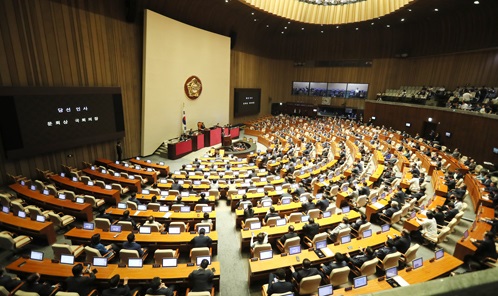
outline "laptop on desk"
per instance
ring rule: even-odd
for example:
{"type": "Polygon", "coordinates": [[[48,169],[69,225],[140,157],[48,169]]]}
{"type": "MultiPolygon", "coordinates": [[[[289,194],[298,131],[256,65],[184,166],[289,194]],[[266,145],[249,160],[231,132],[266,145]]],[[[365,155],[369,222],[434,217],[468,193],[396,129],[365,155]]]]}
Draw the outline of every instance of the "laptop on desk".
{"type": "Polygon", "coordinates": [[[386,276],[387,280],[386,281],[393,287],[407,286],[410,284],[400,276],[398,275],[398,271],[396,266],[386,270],[386,276]]]}

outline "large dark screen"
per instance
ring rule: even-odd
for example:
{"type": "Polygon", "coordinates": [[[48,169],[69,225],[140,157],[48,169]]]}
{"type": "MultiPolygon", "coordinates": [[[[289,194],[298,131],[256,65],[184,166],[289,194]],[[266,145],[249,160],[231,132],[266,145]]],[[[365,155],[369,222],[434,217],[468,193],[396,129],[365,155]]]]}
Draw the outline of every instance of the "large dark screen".
{"type": "Polygon", "coordinates": [[[124,136],[124,127],[122,103],[120,88],[8,88],[0,90],[0,104],[2,141],[7,158],[19,158],[88,144],[117,139],[124,136]]]}
{"type": "Polygon", "coordinates": [[[252,115],[259,114],[260,110],[260,101],[261,89],[248,89],[236,88],[234,91],[234,115],[235,117],[248,115],[252,115]]]}

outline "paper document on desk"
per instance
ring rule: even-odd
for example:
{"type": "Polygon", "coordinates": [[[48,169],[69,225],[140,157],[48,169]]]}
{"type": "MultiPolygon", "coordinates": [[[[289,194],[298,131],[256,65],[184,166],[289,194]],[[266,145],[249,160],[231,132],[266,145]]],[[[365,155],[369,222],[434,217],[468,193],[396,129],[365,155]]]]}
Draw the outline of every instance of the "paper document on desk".
{"type": "Polygon", "coordinates": [[[328,248],[321,248],[320,250],[326,257],[330,257],[334,256],[334,255],[333,251],[328,248]]]}
{"type": "Polygon", "coordinates": [[[381,209],[385,207],[385,205],[381,203],[377,202],[372,205],[378,209],[381,209]]]}
{"type": "Polygon", "coordinates": [[[396,281],[401,287],[407,286],[411,285],[409,283],[400,276],[394,276],[392,279],[396,281]]]}
{"type": "Polygon", "coordinates": [[[420,213],[426,216],[427,210],[421,210],[420,213]]]}
{"type": "Polygon", "coordinates": [[[169,212],[165,213],[166,214],[162,217],[166,218],[168,218],[173,214],[171,212],[169,212]]]}
{"type": "Polygon", "coordinates": [[[137,211],[134,213],[134,217],[135,216],[139,215],[141,211],[137,211]]]}

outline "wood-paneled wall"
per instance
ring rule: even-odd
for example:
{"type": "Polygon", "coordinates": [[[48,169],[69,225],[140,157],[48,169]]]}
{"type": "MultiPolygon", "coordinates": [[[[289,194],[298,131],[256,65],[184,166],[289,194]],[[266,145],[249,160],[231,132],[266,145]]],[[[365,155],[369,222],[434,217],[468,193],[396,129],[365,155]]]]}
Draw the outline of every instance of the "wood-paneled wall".
{"type": "MultiPolygon", "coordinates": [[[[125,22],[124,1],[116,0],[103,1],[83,0],[72,1],[68,0],[42,0],[38,1],[20,0],[2,0],[0,4],[0,86],[121,86],[122,91],[126,134],[123,144],[124,156],[129,157],[139,154],[140,129],[142,46],[142,28],[140,24],[125,22]]],[[[4,158],[4,154],[0,152],[0,184],[5,183],[6,173],[19,174],[31,177],[35,177],[35,168],[48,169],[59,172],[61,164],[80,166],[82,161],[91,161],[99,157],[115,158],[115,142],[110,142],[56,152],[18,161],[9,161],[4,158]]]]}
{"type": "Polygon", "coordinates": [[[365,106],[364,117],[366,121],[373,116],[377,117],[373,123],[377,126],[391,127],[396,130],[405,131],[413,136],[418,133],[422,136],[424,122],[430,117],[437,126],[435,131],[439,133],[441,145],[445,145],[451,149],[458,148],[465,155],[472,157],[479,163],[486,161],[494,163],[498,163],[498,155],[492,152],[493,147],[498,147],[498,119],[496,115],[481,115],[474,113],[463,111],[454,111],[450,109],[419,106],[387,102],[367,101],[365,106]],[[445,132],[451,132],[451,138],[445,136],[445,132]],[[404,124],[408,122],[412,123],[408,129],[404,124]]]}

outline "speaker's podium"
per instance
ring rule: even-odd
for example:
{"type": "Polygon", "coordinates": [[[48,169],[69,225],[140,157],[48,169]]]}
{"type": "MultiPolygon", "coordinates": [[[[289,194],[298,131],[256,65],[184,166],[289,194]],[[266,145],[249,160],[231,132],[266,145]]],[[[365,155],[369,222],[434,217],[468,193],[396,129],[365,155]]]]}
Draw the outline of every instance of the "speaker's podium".
{"type": "Polygon", "coordinates": [[[230,135],[227,135],[223,136],[222,142],[222,146],[231,146],[232,144],[232,139],[230,135]]]}

